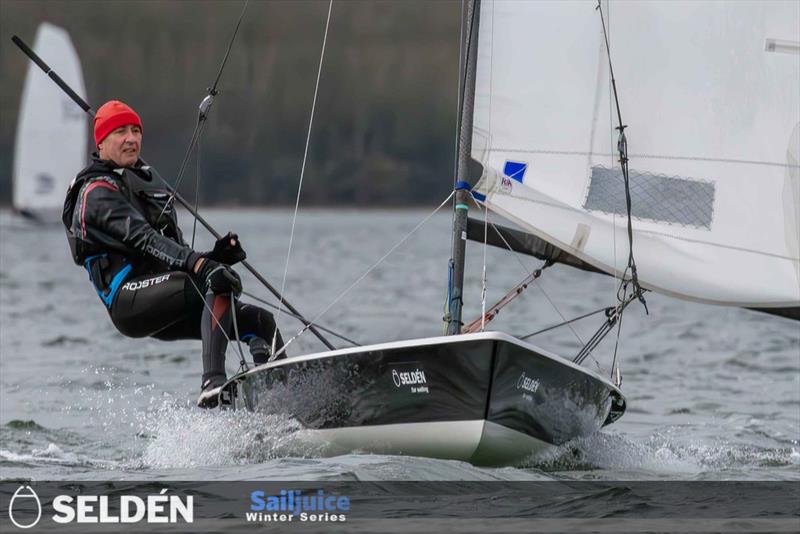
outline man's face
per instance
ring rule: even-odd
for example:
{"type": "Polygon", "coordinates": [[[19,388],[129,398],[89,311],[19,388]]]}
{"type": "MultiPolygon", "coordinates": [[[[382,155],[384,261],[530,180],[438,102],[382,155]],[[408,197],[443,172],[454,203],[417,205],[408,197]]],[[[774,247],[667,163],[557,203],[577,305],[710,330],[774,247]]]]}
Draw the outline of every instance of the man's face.
{"type": "Polygon", "coordinates": [[[98,146],[100,159],[109,160],[122,167],[131,167],[137,161],[141,148],[142,134],[141,127],[134,125],[126,125],[113,130],[109,135],[104,138],[98,146]]]}

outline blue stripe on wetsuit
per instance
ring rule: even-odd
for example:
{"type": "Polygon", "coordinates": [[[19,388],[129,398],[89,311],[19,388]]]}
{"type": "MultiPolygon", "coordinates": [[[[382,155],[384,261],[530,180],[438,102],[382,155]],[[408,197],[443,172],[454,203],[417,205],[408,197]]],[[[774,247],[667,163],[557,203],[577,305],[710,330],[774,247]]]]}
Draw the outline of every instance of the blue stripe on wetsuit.
{"type": "Polygon", "coordinates": [[[98,295],[105,304],[107,308],[111,307],[115,296],[123,282],[132,269],[132,265],[129,264],[122,267],[114,276],[111,281],[107,294],[104,294],[97,286],[92,278],[91,271],[91,262],[95,259],[106,256],[106,254],[101,254],[88,257],[84,263],[85,267],[88,271],[90,280],[98,295]]]}

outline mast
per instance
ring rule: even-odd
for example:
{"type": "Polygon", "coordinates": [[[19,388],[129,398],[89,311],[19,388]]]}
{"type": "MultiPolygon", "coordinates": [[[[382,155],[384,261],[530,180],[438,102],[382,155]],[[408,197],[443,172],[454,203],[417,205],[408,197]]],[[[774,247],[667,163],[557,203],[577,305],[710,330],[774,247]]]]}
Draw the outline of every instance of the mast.
{"type": "Polygon", "coordinates": [[[451,263],[452,273],[448,294],[447,335],[453,335],[461,333],[462,321],[463,288],[469,195],[472,185],[470,171],[474,166],[471,162],[473,119],[476,73],[479,18],[481,0],[466,0],[465,41],[462,46],[465,51],[463,76],[460,93],[459,134],[454,207],[451,263]]]}

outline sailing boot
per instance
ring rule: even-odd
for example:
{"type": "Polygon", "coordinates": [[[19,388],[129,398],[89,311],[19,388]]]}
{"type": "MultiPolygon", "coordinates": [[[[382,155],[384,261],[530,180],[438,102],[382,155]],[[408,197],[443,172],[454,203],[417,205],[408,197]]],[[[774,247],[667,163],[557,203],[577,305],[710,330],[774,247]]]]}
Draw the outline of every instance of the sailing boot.
{"type": "Polygon", "coordinates": [[[222,387],[227,381],[225,375],[213,375],[204,379],[201,388],[201,392],[197,400],[197,406],[201,408],[214,408],[219,405],[222,391],[222,387]]]}

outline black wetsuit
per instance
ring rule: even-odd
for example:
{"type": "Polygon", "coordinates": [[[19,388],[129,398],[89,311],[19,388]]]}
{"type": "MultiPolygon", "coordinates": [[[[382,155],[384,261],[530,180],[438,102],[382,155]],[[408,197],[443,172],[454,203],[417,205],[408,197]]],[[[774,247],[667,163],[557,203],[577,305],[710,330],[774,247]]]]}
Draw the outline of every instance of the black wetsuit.
{"type": "MultiPolygon", "coordinates": [[[[225,374],[224,359],[227,338],[234,339],[229,295],[204,294],[203,282],[192,276],[193,264],[204,255],[193,251],[183,239],[167,190],[154,180],[149,169],[138,164],[132,169],[116,168],[113,163],[96,158],[75,178],[68,191],[62,216],[74,261],[88,270],[91,283],[108,310],[114,326],[124,335],[132,337],[152,337],[164,340],[203,339],[203,380],[225,374]]],[[[262,308],[237,302],[236,319],[240,340],[248,342],[255,338],[262,347],[275,335],[278,349],[283,345],[272,315],[262,308]]],[[[265,351],[253,351],[255,363],[265,363],[267,356],[265,351]]]]}

